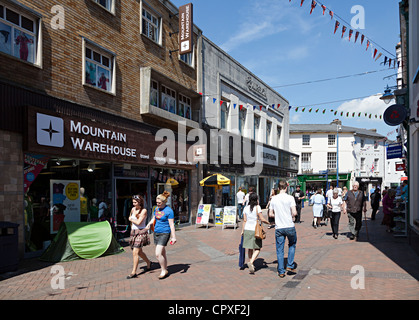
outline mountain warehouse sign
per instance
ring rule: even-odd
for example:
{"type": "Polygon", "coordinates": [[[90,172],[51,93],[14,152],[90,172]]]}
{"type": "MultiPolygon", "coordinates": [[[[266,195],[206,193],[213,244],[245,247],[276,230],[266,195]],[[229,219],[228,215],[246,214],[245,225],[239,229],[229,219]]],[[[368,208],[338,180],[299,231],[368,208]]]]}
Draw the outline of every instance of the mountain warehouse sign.
{"type": "Polygon", "coordinates": [[[80,135],[85,136],[85,138],[81,138],[76,136],[70,136],[74,150],[78,150],[116,155],[137,158],[137,150],[130,147],[108,144],[113,141],[127,143],[127,134],[106,129],[91,126],[70,120],[70,132],[80,135]],[[91,142],[95,137],[109,141],[107,143],[91,142]]]}
{"type": "MultiPolygon", "coordinates": [[[[114,162],[119,162],[135,164],[147,164],[156,165],[164,163],[189,168],[193,163],[181,161],[172,157],[155,156],[160,143],[156,141],[152,129],[139,123],[137,131],[119,126],[115,126],[88,119],[82,119],[33,107],[27,107],[27,133],[24,140],[24,150],[33,153],[74,159],[75,158],[114,162]]],[[[173,141],[177,153],[181,142],[173,141]]]]}

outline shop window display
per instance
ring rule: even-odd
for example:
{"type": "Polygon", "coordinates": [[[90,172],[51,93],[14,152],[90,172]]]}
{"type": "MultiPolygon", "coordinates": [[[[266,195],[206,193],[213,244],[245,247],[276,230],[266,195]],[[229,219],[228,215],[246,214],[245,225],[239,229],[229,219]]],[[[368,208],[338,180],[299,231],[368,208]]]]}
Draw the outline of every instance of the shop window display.
{"type": "Polygon", "coordinates": [[[45,249],[53,238],[60,225],[64,221],[93,221],[100,218],[97,208],[104,202],[108,208],[111,204],[111,164],[73,159],[52,158],[38,155],[25,154],[24,174],[25,184],[25,206],[24,210],[25,232],[25,252],[32,252],[45,249]],[[93,211],[93,220],[89,217],[93,211]]]}
{"type": "Polygon", "coordinates": [[[175,214],[175,221],[179,223],[189,223],[189,172],[185,170],[156,168],[151,168],[150,174],[151,176],[151,193],[152,207],[156,207],[156,196],[166,190],[171,194],[167,203],[173,210],[175,214]]]}

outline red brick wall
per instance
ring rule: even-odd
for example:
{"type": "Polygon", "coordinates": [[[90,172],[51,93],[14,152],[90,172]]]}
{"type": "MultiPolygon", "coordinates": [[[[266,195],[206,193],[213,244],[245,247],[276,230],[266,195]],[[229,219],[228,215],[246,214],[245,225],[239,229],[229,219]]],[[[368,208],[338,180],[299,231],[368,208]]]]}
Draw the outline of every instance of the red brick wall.
{"type": "Polygon", "coordinates": [[[159,0],[147,0],[147,3],[160,13],[163,19],[162,46],[158,45],[140,33],[141,16],[140,7],[140,1],[134,0],[115,1],[115,15],[110,13],[92,0],[64,0],[59,2],[52,0],[16,0],[43,16],[42,25],[43,42],[42,69],[0,53],[0,59],[5,62],[0,64],[0,78],[13,81],[24,86],[45,92],[50,95],[84,105],[96,108],[137,120],[141,120],[139,109],[140,67],[150,66],[171,79],[188,88],[196,90],[196,71],[178,60],[177,51],[170,59],[168,51],[177,49],[178,43],[178,38],[177,34],[169,36],[169,32],[178,31],[178,20],[177,16],[169,18],[169,11],[159,0]],[[82,54],[82,36],[116,54],[116,95],[109,94],[82,84],[82,68],[84,61],[82,54]],[[51,8],[58,4],[64,8],[65,28],[56,30],[51,27],[51,20],[57,13],[51,13],[51,8]]]}

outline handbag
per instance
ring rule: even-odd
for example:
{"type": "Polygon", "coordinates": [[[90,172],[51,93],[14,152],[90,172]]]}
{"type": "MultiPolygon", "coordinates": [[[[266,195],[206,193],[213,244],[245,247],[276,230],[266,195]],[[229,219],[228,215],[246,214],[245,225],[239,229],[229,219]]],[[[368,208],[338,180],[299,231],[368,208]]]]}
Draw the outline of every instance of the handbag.
{"type": "Polygon", "coordinates": [[[255,231],[255,238],[260,239],[262,240],[266,238],[266,232],[263,228],[260,221],[259,220],[256,224],[255,231]]]}

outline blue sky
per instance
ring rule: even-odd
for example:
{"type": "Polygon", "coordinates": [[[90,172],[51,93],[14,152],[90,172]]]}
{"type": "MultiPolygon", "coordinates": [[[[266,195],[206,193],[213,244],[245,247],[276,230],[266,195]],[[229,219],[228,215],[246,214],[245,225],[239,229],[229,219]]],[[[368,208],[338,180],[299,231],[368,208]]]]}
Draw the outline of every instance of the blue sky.
{"type": "Polygon", "coordinates": [[[370,129],[375,127],[379,133],[393,140],[396,127],[387,126],[382,119],[367,119],[363,113],[383,114],[387,106],[375,95],[383,93],[386,86],[395,86],[396,82],[396,70],[382,64],[385,54],[390,58],[396,55],[395,48],[400,39],[398,0],[325,0],[319,1],[338,16],[331,20],[327,9],[324,16],[319,3],[310,16],[311,0],[305,0],[301,7],[301,0],[195,0],[189,1],[171,0],[177,6],[192,2],[194,6],[194,23],[203,31],[204,35],[219,46],[263,81],[287,99],[292,107],[300,107],[298,112],[291,110],[290,123],[329,123],[336,118],[341,118],[343,125],[370,129]],[[350,42],[348,37],[351,21],[359,24],[362,14],[358,11],[350,11],[355,6],[361,6],[365,14],[365,28],[356,30],[373,41],[370,48],[366,51],[366,40],[360,46],[360,38],[354,44],[354,34],[350,42]],[[367,75],[350,77],[342,79],[292,86],[288,85],[304,82],[372,72],[367,75]],[[334,110],[357,113],[355,118],[334,116],[330,110],[334,110]],[[371,56],[375,47],[384,55],[376,61],[371,56]],[[342,22],[335,35],[333,32],[336,20],[342,22]],[[345,35],[341,37],[343,24],[348,28],[345,35]],[[306,106],[306,111],[301,113],[302,106],[306,106]],[[320,109],[319,113],[315,114],[314,109],[320,109]],[[308,114],[308,108],[313,108],[312,112],[308,114]],[[358,112],[362,112],[362,116],[358,119],[358,112]],[[325,114],[321,112],[327,110],[325,114]]]}

